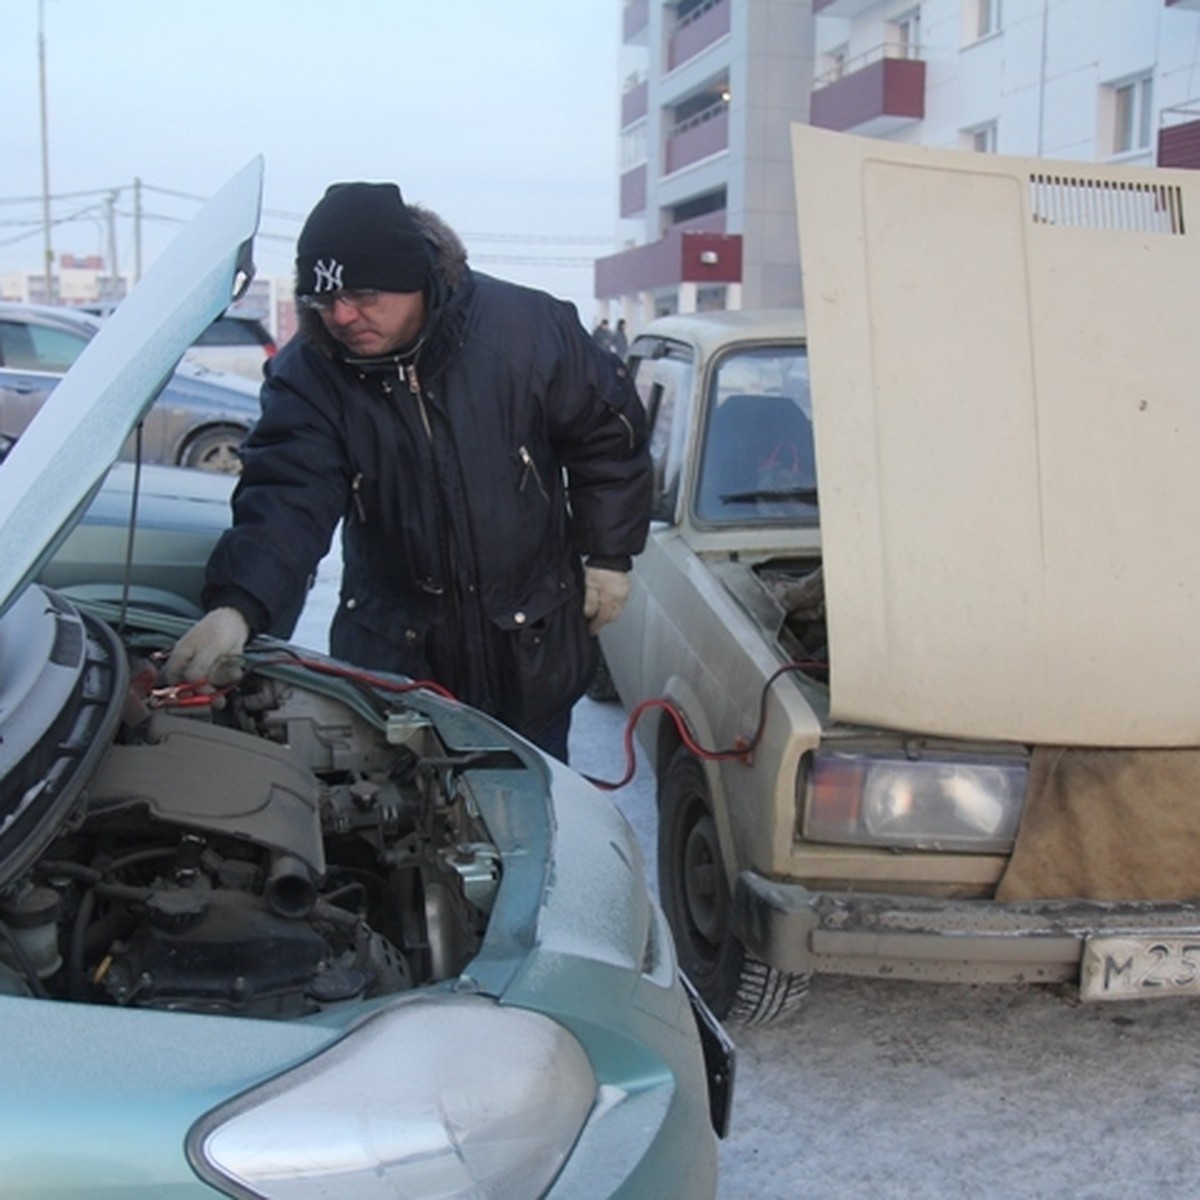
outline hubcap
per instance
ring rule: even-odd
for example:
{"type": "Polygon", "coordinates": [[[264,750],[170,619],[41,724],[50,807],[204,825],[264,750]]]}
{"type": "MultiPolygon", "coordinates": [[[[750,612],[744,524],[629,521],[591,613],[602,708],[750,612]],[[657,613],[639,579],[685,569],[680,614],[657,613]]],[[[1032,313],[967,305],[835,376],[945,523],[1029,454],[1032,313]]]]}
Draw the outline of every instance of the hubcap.
{"type": "Polygon", "coordinates": [[[711,818],[706,813],[689,829],[684,846],[683,859],[683,887],[690,919],[696,930],[704,939],[716,946],[722,938],[725,912],[724,893],[716,842],[716,831],[711,818]]]}

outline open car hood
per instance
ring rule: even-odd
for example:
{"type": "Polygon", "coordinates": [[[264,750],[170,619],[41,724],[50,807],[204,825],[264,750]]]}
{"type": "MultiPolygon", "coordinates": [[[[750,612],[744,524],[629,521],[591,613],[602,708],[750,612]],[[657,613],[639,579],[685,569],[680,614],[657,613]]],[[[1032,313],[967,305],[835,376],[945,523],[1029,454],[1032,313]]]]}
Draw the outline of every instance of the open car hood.
{"type": "Polygon", "coordinates": [[[183,230],[88,345],[0,466],[0,612],[5,611],[70,531],[118,455],[124,441],[151,404],[192,342],[248,283],[253,273],[250,251],[258,220],[263,172],[262,159],[255,159],[233,178],[183,230]]]}
{"type": "Polygon", "coordinates": [[[1058,744],[1153,747],[1200,745],[1200,473],[1195,466],[1200,437],[1200,241],[1200,174],[927,150],[794,126],[793,152],[813,387],[834,717],[926,733],[1058,744]]]}

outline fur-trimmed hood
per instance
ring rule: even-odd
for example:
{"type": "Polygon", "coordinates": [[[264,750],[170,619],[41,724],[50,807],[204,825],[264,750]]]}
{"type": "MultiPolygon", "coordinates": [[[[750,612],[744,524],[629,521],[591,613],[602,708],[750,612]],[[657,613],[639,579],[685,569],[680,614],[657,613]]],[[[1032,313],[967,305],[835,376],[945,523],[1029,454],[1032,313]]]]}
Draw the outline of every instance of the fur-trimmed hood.
{"type": "MultiPolygon", "coordinates": [[[[435,323],[453,295],[469,276],[466,248],[457,234],[438,214],[418,204],[408,204],[407,208],[430,246],[433,263],[433,276],[426,295],[428,308],[427,327],[435,323]]],[[[317,312],[298,305],[299,320],[298,325],[301,337],[329,357],[335,357],[339,345],[329,334],[317,312]]]]}

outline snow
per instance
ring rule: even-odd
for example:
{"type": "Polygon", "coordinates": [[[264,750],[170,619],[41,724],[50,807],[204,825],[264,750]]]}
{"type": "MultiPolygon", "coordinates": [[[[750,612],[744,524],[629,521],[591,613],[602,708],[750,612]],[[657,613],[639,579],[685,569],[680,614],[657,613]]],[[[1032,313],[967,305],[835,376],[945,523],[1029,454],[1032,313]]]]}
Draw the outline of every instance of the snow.
{"type": "MultiPolygon", "coordinates": [[[[866,1200],[937,1197],[1031,1200],[1072,1197],[1100,1200],[1153,1195],[1156,1200],[1200,1196],[1200,1021],[1195,1004],[1183,998],[1080,1006],[1069,989],[919,984],[883,979],[820,978],[797,1016],[769,1027],[728,1029],[739,1050],[731,1135],[721,1144],[719,1200],[866,1200]]],[[[622,709],[585,700],[576,709],[570,743],[573,768],[597,780],[615,781],[625,776],[622,709]]],[[[656,886],[654,784],[640,754],[634,778],[611,796],[628,818],[644,850],[650,884],[656,886]]],[[[324,563],[293,640],[323,651],[341,570],[336,551],[324,563]]]]}

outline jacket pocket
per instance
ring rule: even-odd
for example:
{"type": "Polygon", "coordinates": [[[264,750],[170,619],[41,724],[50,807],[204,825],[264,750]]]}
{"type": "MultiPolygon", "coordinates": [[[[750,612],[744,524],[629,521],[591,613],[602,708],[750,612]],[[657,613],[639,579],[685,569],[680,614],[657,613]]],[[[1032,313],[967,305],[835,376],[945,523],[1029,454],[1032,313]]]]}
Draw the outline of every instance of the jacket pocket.
{"type": "Polygon", "coordinates": [[[428,621],[397,609],[394,602],[342,596],[333,620],[330,633],[330,651],[333,656],[369,669],[404,675],[413,678],[426,678],[430,673],[427,655],[428,621]]]}
{"type": "Polygon", "coordinates": [[[501,719],[524,735],[538,734],[583,695],[594,674],[598,661],[598,643],[588,632],[582,613],[582,597],[574,585],[564,591],[546,589],[519,612],[492,617],[500,632],[501,719]]]}

